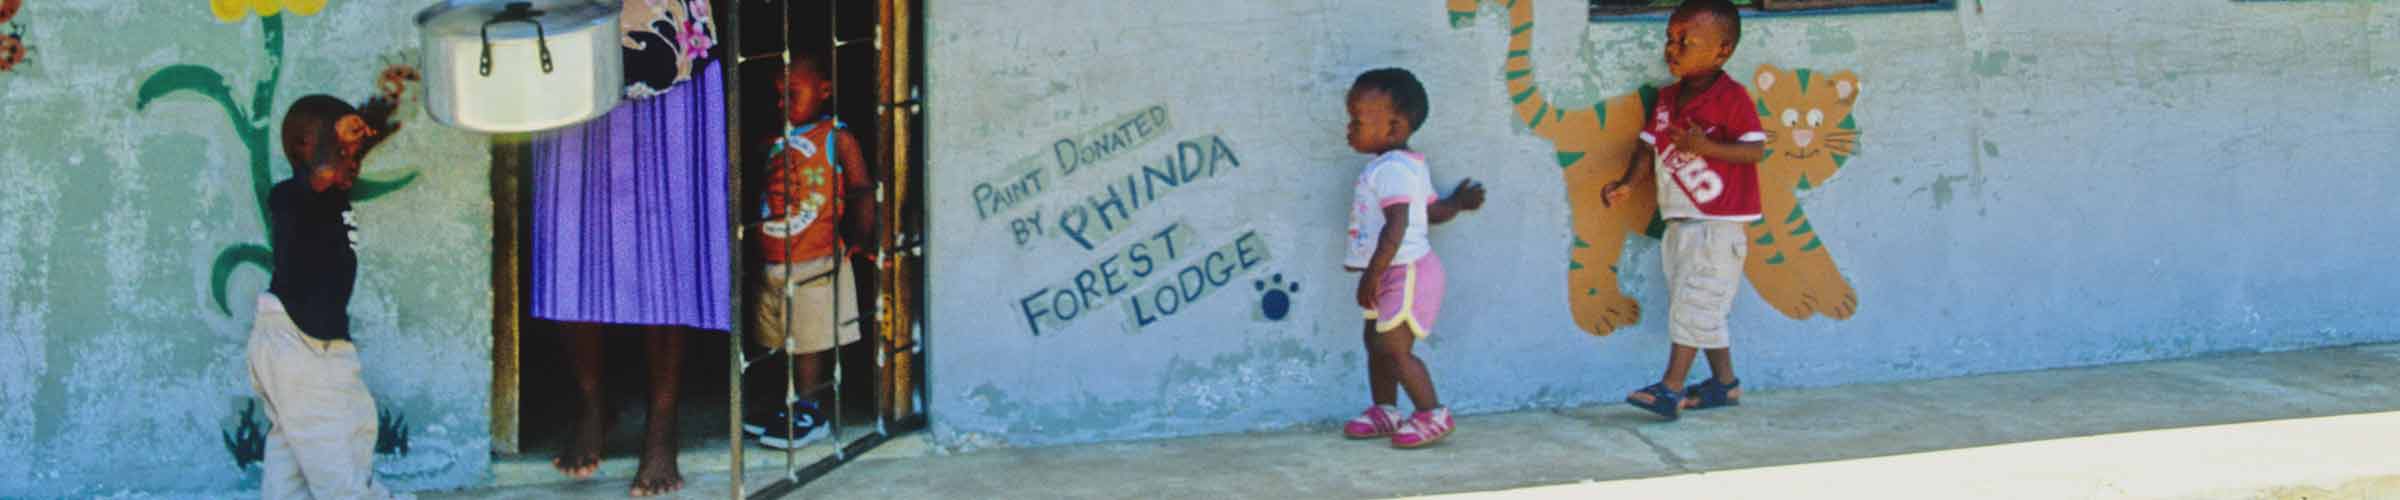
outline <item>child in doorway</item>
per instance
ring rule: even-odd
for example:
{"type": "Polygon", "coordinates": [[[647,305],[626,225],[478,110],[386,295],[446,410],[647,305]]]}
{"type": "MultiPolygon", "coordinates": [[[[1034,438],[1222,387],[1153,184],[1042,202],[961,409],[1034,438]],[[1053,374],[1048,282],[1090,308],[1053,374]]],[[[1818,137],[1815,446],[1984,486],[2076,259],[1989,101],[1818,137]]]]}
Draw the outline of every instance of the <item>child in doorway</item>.
{"type": "Polygon", "coordinates": [[[838,344],[846,345],[860,340],[857,299],[843,295],[857,291],[848,256],[838,253],[845,241],[854,253],[870,247],[873,187],[855,137],[832,115],[828,105],[834,88],[818,55],[797,51],[779,84],[782,108],[789,128],[771,147],[758,241],[766,264],[759,288],[754,340],[763,347],[792,353],[795,364],[790,382],[795,399],[746,417],[744,428],[765,446],[781,449],[799,448],[825,436],[827,425],[815,399],[827,371],[823,358],[838,344]]]}
{"type": "Polygon", "coordinates": [[[1349,146],[1373,157],[1356,180],[1345,270],[1362,273],[1355,297],[1365,319],[1363,337],[1369,356],[1369,381],[1373,405],[1345,425],[1344,434],[1353,439],[1388,437],[1394,447],[1413,448],[1429,445],[1446,437],[1455,426],[1449,411],[1440,403],[1425,364],[1412,353],[1414,340],[1431,334],[1445,289],[1444,270],[1425,236],[1430,225],[1449,221],[1460,212],[1480,208],[1484,190],[1470,179],[1462,181],[1449,199],[1438,199],[1423,155],[1410,149],[1408,139],[1422,126],[1428,115],[1428,98],[1422,84],[1405,69],[1385,68],[1361,74],[1346,95],[1349,146]],[[1396,405],[1397,390],[1404,387],[1417,411],[1405,416],[1396,405]]]}
{"type": "Polygon", "coordinates": [[[374,400],[360,377],[359,353],[351,340],[346,309],[357,275],[358,230],[349,199],[364,154],[398,126],[383,120],[391,106],[386,100],[373,102],[365,113],[330,95],[310,95],[295,101],[282,121],[281,142],[295,175],[274,185],[268,198],[275,269],[267,294],[260,295],[246,354],[253,387],[265,405],[271,426],[266,443],[261,487],[264,498],[386,498],[392,495],[374,478],[373,453],[379,424],[374,400]]]}
{"type": "Polygon", "coordinates": [[[1670,17],[1664,59],[1679,81],[1661,90],[1640,138],[1649,146],[1638,151],[1623,177],[1603,187],[1604,203],[1622,200],[1626,187],[1646,173],[1657,178],[1660,213],[1668,224],[1662,245],[1662,260],[1671,295],[1667,325],[1673,345],[1663,380],[1629,394],[1626,402],[1672,421],[1684,410],[1737,405],[1741,394],[1730,357],[1727,323],[1734,297],[1738,293],[1749,242],[1743,226],[1762,217],[1756,163],[1763,160],[1766,135],[1758,120],[1755,104],[1744,88],[1720,69],[1734,52],[1740,37],[1739,12],[1726,0],[1693,0],[1684,2],[1670,17]],[[1705,351],[1713,377],[1687,389],[1684,383],[1697,351],[1705,351]]]}

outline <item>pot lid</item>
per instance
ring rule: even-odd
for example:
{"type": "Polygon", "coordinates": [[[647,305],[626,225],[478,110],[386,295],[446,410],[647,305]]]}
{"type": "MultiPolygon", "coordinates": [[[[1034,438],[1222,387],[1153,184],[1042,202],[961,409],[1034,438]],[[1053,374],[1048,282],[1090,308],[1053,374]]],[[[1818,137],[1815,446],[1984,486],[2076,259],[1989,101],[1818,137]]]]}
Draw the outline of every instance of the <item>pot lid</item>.
{"type": "Polygon", "coordinates": [[[420,29],[436,36],[477,38],[482,36],[487,25],[492,39],[529,39],[537,36],[536,25],[525,22],[492,22],[496,20],[521,19],[536,20],[549,35],[555,36],[606,23],[615,23],[621,11],[621,2],[614,0],[444,0],[419,12],[415,20],[420,29]]]}

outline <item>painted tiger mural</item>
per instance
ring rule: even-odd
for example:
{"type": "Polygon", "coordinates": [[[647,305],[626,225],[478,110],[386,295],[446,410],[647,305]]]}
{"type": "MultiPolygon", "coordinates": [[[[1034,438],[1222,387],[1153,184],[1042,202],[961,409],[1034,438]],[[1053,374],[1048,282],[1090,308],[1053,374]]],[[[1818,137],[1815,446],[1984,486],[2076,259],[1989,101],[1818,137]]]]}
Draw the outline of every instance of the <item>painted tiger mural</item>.
{"type": "MultiPolygon", "coordinates": [[[[1604,206],[1598,188],[1620,175],[1639,145],[1637,137],[1656,89],[1646,87],[1634,94],[1605,99],[1587,108],[1554,105],[1537,86],[1532,62],[1533,0],[1491,0],[1505,8],[1510,36],[1504,67],[1506,88],[1515,116],[1537,136],[1552,144],[1569,200],[1574,239],[1566,286],[1576,326],[1592,335],[1607,335],[1640,321],[1641,305],[1619,290],[1618,263],[1629,235],[1656,237],[1663,226],[1657,215],[1655,185],[1634,182],[1625,202],[1604,206]]],[[[1765,300],[1788,318],[1803,319],[1818,315],[1845,320],[1857,311],[1858,298],[1800,207],[1796,194],[1827,181],[1856,151],[1859,130],[1850,112],[1862,87],[1849,71],[1827,76],[1805,70],[1789,71],[1769,65],[1760,67],[1750,82],[1770,139],[1768,160],[1761,164],[1762,204],[1767,217],[1748,228],[1753,244],[1744,273],[1765,300]]],[[[1476,19],[1479,0],[1448,0],[1448,16],[1453,28],[1466,27],[1476,19]]]]}

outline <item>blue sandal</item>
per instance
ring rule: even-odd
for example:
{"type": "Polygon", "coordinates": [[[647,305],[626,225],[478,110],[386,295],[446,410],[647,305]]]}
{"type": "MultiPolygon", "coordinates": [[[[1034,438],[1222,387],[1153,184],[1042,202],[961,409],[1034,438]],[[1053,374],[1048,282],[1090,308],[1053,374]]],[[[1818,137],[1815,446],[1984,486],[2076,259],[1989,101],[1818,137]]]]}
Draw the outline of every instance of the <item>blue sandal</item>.
{"type": "Polygon", "coordinates": [[[1669,389],[1662,383],[1655,383],[1636,392],[1651,396],[1651,402],[1643,402],[1630,396],[1625,399],[1626,403],[1658,415],[1669,421],[1678,420],[1682,404],[1683,396],[1675,391],[1669,389]]]}
{"type": "Polygon", "coordinates": [[[1731,396],[1732,391],[1741,387],[1738,379],[1730,383],[1719,383],[1713,376],[1705,381],[1687,388],[1684,395],[1687,399],[1695,402],[1689,409],[1697,410],[1740,405],[1739,398],[1731,396]]]}

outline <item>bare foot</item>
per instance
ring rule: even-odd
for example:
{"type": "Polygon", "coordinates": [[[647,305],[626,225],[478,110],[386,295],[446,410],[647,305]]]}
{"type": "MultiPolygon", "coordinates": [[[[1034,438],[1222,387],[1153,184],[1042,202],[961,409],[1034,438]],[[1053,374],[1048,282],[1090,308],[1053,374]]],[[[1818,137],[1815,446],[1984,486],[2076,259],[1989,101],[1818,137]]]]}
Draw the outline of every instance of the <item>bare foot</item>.
{"type": "Polygon", "coordinates": [[[603,443],[609,424],[606,417],[587,415],[576,423],[565,444],[552,462],[555,468],[564,475],[577,479],[588,479],[596,473],[599,465],[603,443]]]}
{"type": "Polygon", "coordinates": [[[1631,393],[1627,397],[1626,399],[1638,401],[1644,404],[1650,404],[1655,403],[1656,398],[1646,392],[1637,390],[1631,393]]]}
{"type": "Polygon", "coordinates": [[[630,491],[632,497],[645,497],[670,494],[682,489],[683,479],[678,470],[676,452],[672,447],[646,447],[630,491]]]}

